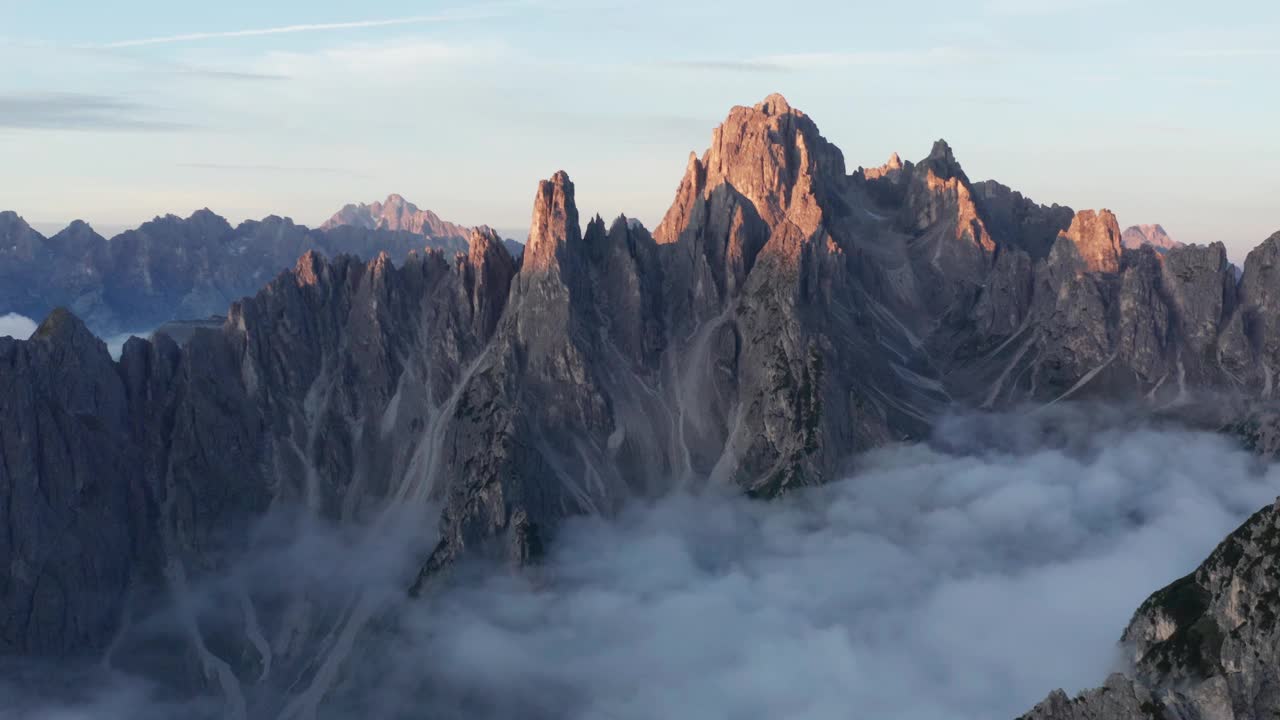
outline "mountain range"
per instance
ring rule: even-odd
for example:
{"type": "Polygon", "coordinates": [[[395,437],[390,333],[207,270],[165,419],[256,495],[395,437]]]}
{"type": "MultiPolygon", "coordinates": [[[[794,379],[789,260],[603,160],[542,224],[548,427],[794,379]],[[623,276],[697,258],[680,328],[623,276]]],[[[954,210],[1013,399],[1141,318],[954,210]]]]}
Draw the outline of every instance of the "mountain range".
{"type": "MultiPolygon", "coordinates": [[[[82,260],[55,271],[50,287],[75,289],[26,342],[0,338],[0,496],[13,523],[0,542],[0,564],[15,569],[0,590],[0,649],[19,655],[94,654],[114,644],[147,588],[181,589],[246,547],[247,527],[268,512],[290,506],[340,525],[379,525],[394,507],[439,507],[440,536],[404,589],[428,596],[467,558],[490,558],[522,566],[538,561],[568,516],[614,513],[632,500],[713,484],[766,500],[833,479],[863,450],[923,438],[948,408],[1003,409],[1093,398],[1128,402],[1205,427],[1227,429],[1265,454],[1276,451],[1277,423],[1267,409],[1280,367],[1280,232],[1250,252],[1238,280],[1222,245],[1158,247],[1162,233],[1133,248],[1112,212],[1042,205],[995,181],[972,182],[943,140],[921,161],[852,169],[810,118],[776,95],[731,111],[702,156],[691,155],[669,211],[653,232],[627,219],[579,218],[573,181],[563,171],[538,184],[525,252],[516,258],[493,231],[481,228],[418,253],[406,252],[430,233],[459,231],[393,195],[386,203],[344,208],[326,228],[312,232],[277,217],[233,229],[211,213],[155,221],[105,244],[81,223],[47,241],[4,214],[5,268],[38,266],[50,254],[82,260]],[[164,335],[128,341],[118,363],[78,316],[103,324],[163,320],[231,300],[221,328],[195,330],[183,346],[164,335]],[[243,256],[265,268],[288,253],[302,257],[248,298],[234,299],[264,276],[240,277],[243,256]],[[369,260],[334,252],[385,245],[369,260]]],[[[1260,512],[1193,575],[1152,596],[1123,635],[1136,669],[1073,701],[1056,692],[1027,718],[1256,717],[1280,709],[1275,681],[1275,508],[1260,512]]],[[[249,630],[259,623],[250,601],[215,653],[192,628],[198,676],[254,684],[267,658],[249,630]]],[[[55,296],[29,292],[0,301],[21,312],[55,296]]]]}
{"type": "MultiPolygon", "coordinates": [[[[50,237],[43,237],[14,212],[0,212],[0,309],[40,319],[57,307],[68,307],[102,336],[154,328],[165,322],[223,315],[230,303],[255,292],[309,249],[330,255],[349,254],[372,257],[384,251],[400,263],[411,253],[431,247],[450,253],[467,251],[470,230],[443,220],[393,194],[385,202],[346,206],[316,231],[275,215],[233,227],[223,218],[204,208],[184,219],[168,214],[106,240],[81,220],[50,237]]],[[[510,240],[509,249],[517,255],[521,245],[510,240]]]]}

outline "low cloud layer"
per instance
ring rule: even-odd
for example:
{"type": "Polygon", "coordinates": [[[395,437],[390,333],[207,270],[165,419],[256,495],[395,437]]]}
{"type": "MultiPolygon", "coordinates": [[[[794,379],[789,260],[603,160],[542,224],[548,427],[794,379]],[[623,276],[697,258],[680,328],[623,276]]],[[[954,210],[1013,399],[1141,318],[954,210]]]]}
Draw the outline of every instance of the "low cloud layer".
{"type": "MultiPolygon", "coordinates": [[[[407,585],[425,538],[384,530],[359,540],[281,540],[279,553],[257,554],[248,577],[278,582],[319,559],[298,552],[319,547],[331,566],[380,558],[356,586],[379,589],[379,619],[367,625],[319,709],[318,717],[549,718],[873,718],[895,720],[1015,718],[1057,686],[1071,691],[1097,684],[1122,663],[1115,643],[1133,611],[1148,594],[1194,568],[1229,531],[1280,493],[1280,475],[1218,435],[1149,426],[1104,413],[1062,407],[1046,414],[952,417],[927,444],[882,449],[861,458],[847,480],[765,504],[710,488],[632,506],[617,518],[572,520],[558,536],[547,564],[523,576],[490,568],[463,568],[453,589],[422,601],[406,601],[384,588],[407,585]]],[[[165,716],[145,686],[117,684],[76,710],[36,717],[100,718],[126,704],[131,716],[165,716]]],[[[250,692],[249,716],[280,717],[282,703],[256,702],[250,692]]],[[[310,660],[317,665],[338,656],[323,643],[310,660]]],[[[297,691],[308,686],[281,676],[276,682],[297,691]]]]}
{"type": "Polygon", "coordinates": [[[27,340],[37,327],[37,323],[26,317],[15,313],[0,314],[0,337],[6,336],[21,340],[27,340]]]}

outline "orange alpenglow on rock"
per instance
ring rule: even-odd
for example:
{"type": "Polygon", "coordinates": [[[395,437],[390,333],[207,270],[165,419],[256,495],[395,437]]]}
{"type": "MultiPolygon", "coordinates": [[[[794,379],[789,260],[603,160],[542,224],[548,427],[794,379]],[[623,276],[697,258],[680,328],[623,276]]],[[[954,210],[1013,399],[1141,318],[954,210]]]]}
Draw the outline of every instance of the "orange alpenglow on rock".
{"type": "Polygon", "coordinates": [[[1121,232],[1115,215],[1110,210],[1104,209],[1100,211],[1088,210],[1077,212],[1069,228],[1061,234],[1075,245],[1088,271],[1114,273],[1119,271],[1121,251],[1121,232]]]}
{"type": "Polygon", "coordinates": [[[545,270],[552,265],[558,251],[563,246],[574,246],[580,243],[578,216],[574,199],[574,186],[567,173],[562,170],[555,173],[550,180],[541,181],[535,199],[529,241],[525,249],[523,268],[530,270],[545,270]]]}

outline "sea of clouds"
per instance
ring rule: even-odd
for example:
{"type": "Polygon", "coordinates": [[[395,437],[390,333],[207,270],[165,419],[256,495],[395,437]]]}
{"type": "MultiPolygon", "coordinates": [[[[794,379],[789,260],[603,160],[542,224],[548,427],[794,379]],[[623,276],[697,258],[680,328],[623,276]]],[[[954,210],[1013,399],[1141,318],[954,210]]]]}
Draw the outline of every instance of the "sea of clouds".
{"type": "MultiPolygon", "coordinates": [[[[1094,408],[1062,407],[1036,413],[955,416],[942,422],[930,442],[880,449],[858,458],[845,480],[762,503],[722,488],[702,488],[654,501],[636,501],[617,517],[572,519],[556,537],[545,564],[525,573],[475,565],[457,571],[451,588],[414,601],[402,594],[430,540],[423,530],[388,532],[356,539],[326,528],[278,541],[279,552],[258,551],[249,582],[281,582],[309,572],[308,593],[377,591],[380,618],[365,628],[315,715],[336,718],[543,718],[647,720],[653,718],[952,720],[1015,718],[1059,686],[1072,691],[1099,684],[1124,662],[1116,643],[1131,614],[1147,595],[1191,570],[1239,523],[1280,494],[1280,474],[1222,436],[1152,424],[1094,408]]],[[[27,713],[38,718],[171,717],[171,697],[140,681],[117,677],[72,700],[27,699],[27,713]]],[[[286,699],[249,692],[248,717],[285,717],[286,699]]],[[[308,688],[311,669],[270,683],[284,696],[308,688]]]]}

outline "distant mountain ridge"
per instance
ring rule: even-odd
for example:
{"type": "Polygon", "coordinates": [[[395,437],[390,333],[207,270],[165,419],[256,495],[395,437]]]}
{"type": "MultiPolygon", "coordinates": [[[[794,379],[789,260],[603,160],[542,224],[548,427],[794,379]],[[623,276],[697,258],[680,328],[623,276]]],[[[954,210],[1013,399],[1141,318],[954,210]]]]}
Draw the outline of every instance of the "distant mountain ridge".
{"type": "MultiPolygon", "coordinates": [[[[276,215],[232,227],[225,219],[205,208],[185,218],[172,215],[159,217],[107,240],[79,219],[48,238],[38,232],[13,211],[0,212],[0,311],[40,318],[59,306],[67,307],[101,335],[145,330],[169,321],[195,319],[224,313],[231,303],[258,290],[281,271],[293,266],[300,255],[313,250],[330,257],[346,254],[372,258],[385,251],[395,262],[403,262],[411,253],[433,248],[449,253],[468,252],[470,231],[392,194],[385,203],[346,206],[320,229],[312,229],[276,215]]],[[[518,255],[519,244],[507,249],[518,255]]]]}

